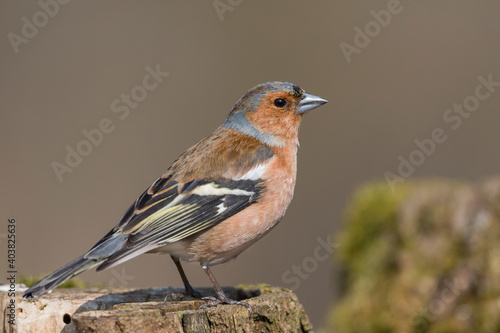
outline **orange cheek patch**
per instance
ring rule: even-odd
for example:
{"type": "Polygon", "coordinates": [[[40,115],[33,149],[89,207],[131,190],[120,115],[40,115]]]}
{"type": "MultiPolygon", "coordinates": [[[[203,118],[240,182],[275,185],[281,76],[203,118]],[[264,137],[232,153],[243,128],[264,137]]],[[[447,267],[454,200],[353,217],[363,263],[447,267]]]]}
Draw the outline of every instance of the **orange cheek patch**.
{"type": "Polygon", "coordinates": [[[295,136],[301,119],[302,118],[292,110],[287,110],[283,111],[274,109],[273,107],[268,106],[246,114],[248,119],[259,131],[269,133],[278,136],[282,138],[286,138],[295,136]]]}
{"type": "Polygon", "coordinates": [[[282,138],[290,138],[296,136],[301,119],[301,116],[296,114],[296,102],[291,100],[291,96],[279,92],[269,94],[261,103],[258,109],[246,114],[247,119],[260,131],[276,135],[282,138]],[[277,98],[287,98],[288,104],[285,108],[281,109],[274,106],[273,101],[277,98]]]}

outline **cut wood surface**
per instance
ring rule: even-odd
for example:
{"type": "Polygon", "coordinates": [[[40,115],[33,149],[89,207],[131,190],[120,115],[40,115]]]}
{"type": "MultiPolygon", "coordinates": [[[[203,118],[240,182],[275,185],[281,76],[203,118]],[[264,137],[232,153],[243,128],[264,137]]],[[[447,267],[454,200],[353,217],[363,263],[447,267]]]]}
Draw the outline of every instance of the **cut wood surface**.
{"type": "MultiPolygon", "coordinates": [[[[6,305],[9,300],[6,292],[0,292],[0,302],[2,309],[3,332],[40,332],[253,332],[312,332],[312,327],[306,314],[296,295],[289,290],[265,285],[259,285],[236,288],[223,288],[229,298],[247,301],[254,309],[250,316],[247,308],[239,305],[225,305],[204,309],[198,309],[205,301],[183,296],[181,288],[122,289],[58,289],[37,299],[23,300],[19,292],[16,301],[16,327],[9,324],[6,315],[6,305]],[[168,294],[168,301],[163,301],[168,294]]],[[[213,295],[213,289],[200,287],[199,291],[208,295],[213,295]]]]}

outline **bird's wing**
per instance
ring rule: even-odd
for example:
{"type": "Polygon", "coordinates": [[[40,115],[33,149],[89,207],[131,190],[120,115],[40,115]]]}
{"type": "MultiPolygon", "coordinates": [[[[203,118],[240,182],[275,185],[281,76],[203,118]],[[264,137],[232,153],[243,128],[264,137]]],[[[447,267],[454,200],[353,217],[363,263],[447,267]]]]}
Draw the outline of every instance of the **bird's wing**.
{"type": "Polygon", "coordinates": [[[170,186],[170,195],[164,199],[154,200],[156,203],[149,204],[131,221],[123,228],[123,232],[130,234],[128,241],[132,246],[140,246],[144,243],[155,243],[161,245],[174,242],[204,230],[244,209],[258,200],[262,194],[264,188],[262,180],[247,180],[213,181],[198,180],[187,183],[180,190],[178,183],[170,186]],[[179,188],[179,192],[173,194],[179,188]]]}
{"type": "Polygon", "coordinates": [[[240,155],[245,157],[244,173],[228,171],[234,169],[234,163],[241,164],[237,156],[224,168],[227,174],[223,177],[219,175],[213,178],[195,179],[186,182],[173,170],[155,181],[135,202],[126,212],[117,226],[96,245],[118,233],[123,233],[128,235],[126,243],[104,262],[97,270],[101,270],[124,260],[124,259],[185,238],[205,230],[213,226],[258,201],[266,189],[262,176],[269,164],[273,153],[265,147],[261,146],[251,152],[253,157],[248,159],[248,152],[240,155]],[[228,172],[233,174],[233,178],[228,176],[228,172]]]}

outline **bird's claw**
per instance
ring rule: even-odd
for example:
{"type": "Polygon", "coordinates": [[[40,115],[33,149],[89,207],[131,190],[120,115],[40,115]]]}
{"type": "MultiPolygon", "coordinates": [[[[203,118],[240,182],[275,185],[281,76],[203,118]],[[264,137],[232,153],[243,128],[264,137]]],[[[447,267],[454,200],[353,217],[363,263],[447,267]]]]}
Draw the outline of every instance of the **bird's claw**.
{"type": "Polygon", "coordinates": [[[207,302],[199,307],[201,308],[199,309],[205,309],[209,307],[214,307],[220,304],[236,305],[240,305],[246,307],[249,311],[249,315],[251,315],[253,311],[253,309],[251,305],[245,302],[238,301],[227,298],[227,297],[222,299],[209,296],[205,297],[201,298],[207,302]]]}

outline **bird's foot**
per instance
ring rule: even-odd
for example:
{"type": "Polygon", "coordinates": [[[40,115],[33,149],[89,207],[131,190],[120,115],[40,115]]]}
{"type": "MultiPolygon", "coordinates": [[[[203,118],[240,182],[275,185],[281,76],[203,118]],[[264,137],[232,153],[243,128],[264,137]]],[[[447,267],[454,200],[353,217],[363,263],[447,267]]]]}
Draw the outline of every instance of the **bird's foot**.
{"type": "Polygon", "coordinates": [[[249,315],[251,315],[253,310],[251,305],[245,302],[238,301],[230,299],[226,297],[221,297],[217,298],[209,296],[207,297],[206,297],[201,298],[207,302],[199,307],[201,308],[199,309],[205,309],[209,307],[214,307],[220,304],[237,305],[245,306],[249,311],[249,315]]]}

